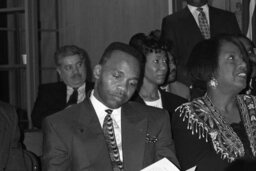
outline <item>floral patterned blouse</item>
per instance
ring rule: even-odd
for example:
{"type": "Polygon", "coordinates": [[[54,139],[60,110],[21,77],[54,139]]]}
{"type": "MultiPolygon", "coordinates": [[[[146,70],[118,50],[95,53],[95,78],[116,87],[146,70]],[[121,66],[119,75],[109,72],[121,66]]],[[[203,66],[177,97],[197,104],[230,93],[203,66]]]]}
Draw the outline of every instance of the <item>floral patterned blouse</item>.
{"type": "Polygon", "coordinates": [[[237,95],[237,101],[240,111],[241,123],[236,125],[236,129],[233,129],[233,124],[229,125],[218,111],[213,105],[207,95],[196,99],[191,102],[186,103],[178,107],[172,121],[173,135],[176,147],[177,156],[180,162],[182,169],[186,170],[196,165],[198,170],[216,170],[220,171],[225,169],[228,164],[238,158],[254,158],[256,155],[256,97],[247,95],[237,95]],[[238,135],[237,126],[242,129],[240,130],[238,135]],[[240,136],[244,134],[244,137],[240,136]]]}

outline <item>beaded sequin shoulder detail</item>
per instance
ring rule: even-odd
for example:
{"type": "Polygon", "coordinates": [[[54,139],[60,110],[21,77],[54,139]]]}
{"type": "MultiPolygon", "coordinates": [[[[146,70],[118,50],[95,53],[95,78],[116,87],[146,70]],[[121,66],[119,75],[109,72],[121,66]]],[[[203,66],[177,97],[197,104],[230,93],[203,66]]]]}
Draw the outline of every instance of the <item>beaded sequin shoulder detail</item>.
{"type": "MultiPolygon", "coordinates": [[[[207,94],[205,96],[195,99],[191,102],[186,103],[178,107],[175,111],[179,111],[179,116],[187,125],[187,130],[191,131],[192,135],[197,135],[199,139],[204,138],[206,142],[211,141],[212,144],[216,153],[220,153],[222,159],[227,159],[228,162],[232,162],[237,158],[241,157],[245,154],[243,145],[241,141],[237,135],[229,125],[225,122],[223,118],[214,107],[207,97],[207,94]]],[[[256,116],[255,105],[256,99],[254,96],[242,95],[238,95],[237,98],[238,103],[241,113],[241,119],[245,126],[246,132],[249,138],[250,144],[251,149],[254,156],[256,156],[256,116]]]]}

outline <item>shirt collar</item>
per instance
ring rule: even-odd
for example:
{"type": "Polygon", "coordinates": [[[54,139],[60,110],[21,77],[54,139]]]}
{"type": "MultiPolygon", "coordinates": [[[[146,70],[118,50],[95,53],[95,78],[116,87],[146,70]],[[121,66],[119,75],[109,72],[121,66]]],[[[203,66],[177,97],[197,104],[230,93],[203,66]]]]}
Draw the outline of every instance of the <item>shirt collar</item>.
{"type": "MultiPolygon", "coordinates": [[[[197,7],[193,6],[188,4],[187,6],[191,13],[194,14],[195,13],[199,13],[197,10],[197,8],[199,8],[199,7],[197,7]]],[[[209,8],[208,4],[204,4],[206,5],[200,6],[200,8],[204,8],[203,9],[203,10],[207,15],[209,12],[209,8]]]]}
{"type": "MultiPolygon", "coordinates": [[[[94,94],[94,90],[93,89],[90,96],[90,100],[95,110],[97,115],[100,115],[105,113],[106,114],[105,110],[107,109],[111,109],[105,105],[96,98],[94,94]]],[[[120,113],[121,111],[121,107],[120,107],[116,109],[112,109],[113,111],[113,113],[120,113]]]]}
{"type": "MultiPolygon", "coordinates": [[[[83,92],[85,92],[86,83],[83,83],[85,84],[81,84],[83,85],[78,88],[78,93],[83,92]]],[[[71,93],[72,95],[73,91],[73,87],[67,86],[67,91],[71,93]]]]}

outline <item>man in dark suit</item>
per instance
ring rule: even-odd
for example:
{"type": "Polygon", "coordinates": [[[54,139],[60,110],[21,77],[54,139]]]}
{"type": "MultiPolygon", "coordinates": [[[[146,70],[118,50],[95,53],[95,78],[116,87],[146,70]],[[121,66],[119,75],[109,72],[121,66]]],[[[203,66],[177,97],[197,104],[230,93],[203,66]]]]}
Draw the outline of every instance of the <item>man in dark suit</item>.
{"type": "MultiPolygon", "coordinates": [[[[226,33],[231,34],[237,34],[241,32],[235,16],[233,13],[212,7],[207,4],[207,0],[187,0],[187,7],[164,18],[162,22],[162,32],[161,37],[166,41],[170,42],[173,46],[173,54],[177,61],[177,80],[182,82],[188,86],[191,85],[186,72],[186,64],[192,49],[195,45],[197,43],[205,38],[203,32],[199,29],[203,27],[200,25],[200,19],[198,18],[200,13],[199,7],[201,8],[204,15],[205,21],[210,34],[206,38],[212,37],[218,34],[226,33]]],[[[205,28],[205,22],[204,25],[205,28]]]]}
{"type": "Polygon", "coordinates": [[[14,108],[8,104],[1,102],[0,103],[0,170],[13,171],[26,171],[30,170],[26,167],[26,164],[20,140],[20,134],[18,126],[18,121],[16,112],[14,108]]]}
{"type": "Polygon", "coordinates": [[[86,68],[87,70],[86,64],[88,64],[88,57],[86,52],[82,49],[76,46],[72,45],[66,45],[57,50],[55,54],[55,63],[57,67],[57,71],[59,75],[63,82],[43,84],[39,86],[38,95],[32,111],[32,117],[33,125],[38,128],[41,128],[42,121],[45,117],[57,112],[73,104],[82,102],[86,96],[86,94],[89,90],[93,88],[92,83],[84,81],[86,80],[87,73],[86,68]]]}
{"type": "Polygon", "coordinates": [[[49,171],[55,170],[68,171],[84,171],[88,170],[101,171],[123,170],[132,171],[138,171],[164,157],[168,158],[172,162],[179,167],[179,164],[175,155],[173,142],[171,137],[169,117],[167,111],[129,101],[136,89],[140,78],[143,63],[141,60],[141,54],[131,47],[123,43],[116,42],[109,45],[106,49],[98,65],[95,66],[93,72],[95,80],[95,86],[89,97],[83,102],[77,105],[72,106],[45,119],[43,126],[44,135],[43,169],[49,171]]]}

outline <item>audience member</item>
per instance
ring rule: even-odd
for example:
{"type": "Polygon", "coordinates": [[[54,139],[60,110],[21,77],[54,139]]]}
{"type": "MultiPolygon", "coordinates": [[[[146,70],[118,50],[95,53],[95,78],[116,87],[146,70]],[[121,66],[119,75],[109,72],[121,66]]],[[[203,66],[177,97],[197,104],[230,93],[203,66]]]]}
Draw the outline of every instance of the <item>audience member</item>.
{"type": "Polygon", "coordinates": [[[169,52],[167,52],[168,56],[168,70],[167,77],[164,83],[161,87],[161,89],[171,93],[182,97],[188,100],[190,100],[190,89],[184,84],[178,81],[177,81],[176,77],[176,73],[177,73],[175,60],[173,55],[169,52]]]}
{"type": "MultiPolygon", "coordinates": [[[[168,50],[166,53],[167,53],[168,59],[167,57],[168,63],[168,70],[166,75],[166,79],[164,83],[160,88],[163,90],[164,90],[173,94],[175,94],[189,100],[190,98],[190,91],[188,87],[182,83],[176,80],[176,65],[175,60],[171,52],[172,52],[172,47],[170,43],[166,42],[164,42],[168,50]]],[[[150,32],[149,36],[158,41],[161,39],[161,31],[157,29],[150,32]]],[[[186,2],[185,0],[184,2],[186,2]]]]}
{"type": "Polygon", "coordinates": [[[62,47],[55,52],[55,62],[57,69],[56,69],[62,81],[60,82],[43,84],[39,86],[37,98],[32,111],[32,117],[33,125],[38,128],[41,128],[41,124],[43,119],[48,116],[61,110],[73,104],[79,103],[83,101],[86,97],[86,93],[92,88],[91,82],[86,82],[87,70],[86,64],[89,62],[87,53],[82,49],[74,45],[67,45],[62,47]]]}
{"type": "Polygon", "coordinates": [[[8,104],[4,103],[5,102],[0,102],[0,123],[1,121],[0,128],[0,170],[3,171],[3,170],[10,171],[29,171],[30,169],[31,168],[27,168],[27,162],[25,162],[25,160],[22,147],[20,140],[20,131],[18,127],[18,120],[16,112],[14,108],[8,104]]]}
{"type": "Polygon", "coordinates": [[[173,54],[177,62],[177,80],[189,86],[191,83],[186,71],[186,64],[191,51],[195,44],[204,39],[207,39],[218,34],[225,33],[231,34],[236,33],[236,34],[241,32],[235,16],[233,13],[212,7],[213,6],[208,5],[207,0],[187,0],[187,7],[176,12],[164,18],[162,22],[162,39],[172,43],[173,47],[173,54]]]}
{"type": "Polygon", "coordinates": [[[151,106],[160,108],[165,109],[170,113],[170,119],[176,107],[185,102],[186,100],[176,95],[164,91],[159,88],[164,82],[167,74],[168,69],[167,60],[167,50],[166,45],[154,36],[146,36],[142,39],[142,43],[139,45],[136,44],[137,41],[130,42],[130,46],[137,47],[137,50],[141,52],[145,58],[145,62],[144,75],[142,82],[142,84],[134,95],[132,100],[151,106]]]}
{"type": "Polygon", "coordinates": [[[246,89],[241,92],[243,92],[247,94],[256,95],[256,49],[254,44],[250,39],[243,35],[238,35],[237,38],[241,41],[245,48],[248,54],[249,58],[250,70],[251,68],[250,73],[247,79],[248,79],[247,85],[246,89]]]}
{"type": "Polygon", "coordinates": [[[192,78],[192,82],[198,79],[206,85],[207,89],[205,95],[182,105],[176,109],[176,113],[173,116],[172,124],[173,134],[178,159],[181,165],[182,170],[186,170],[195,166],[197,171],[223,171],[229,164],[237,159],[250,160],[255,159],[256,151],[256,119],[256,107],[255,103],[256,97],[239,94],[240,91],[246,87],[246,83],[248,67],[247,54],[241,43],[235,37],[225,35],[221,36],[202,41],[195,46],[188,61],[188,70],[192,78]]]}
{"type": "Polygon", "coordinates": [[[57,170],[63,171],[68,170],[76,171],[85,170],[103,171],[121,170],[138,171],[164,157],[166,157],[176,165],[179,166],[174,151],[173,143],[171,138],[169,118],[168,114],[164,111],[156,108],[129,101],[136,89],[140,78],[142,65],[141,54],[131,47],[122,43],[116,42],[109,45],[106,49],[100,60],[99,64],[95,66],[93,72],[95,80],[94,88],[89,98],[86,98],[82,103],[70,107],[51,116],[46,118],[43,125],[44,136],[43,169],[48,171],[57,170]]]}

